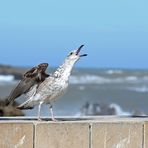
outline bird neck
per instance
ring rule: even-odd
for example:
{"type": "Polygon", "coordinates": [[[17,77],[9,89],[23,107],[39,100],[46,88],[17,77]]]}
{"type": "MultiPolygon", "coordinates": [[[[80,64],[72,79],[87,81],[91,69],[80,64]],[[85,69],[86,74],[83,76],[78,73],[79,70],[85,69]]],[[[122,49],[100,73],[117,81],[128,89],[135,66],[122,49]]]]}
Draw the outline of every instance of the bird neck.
{"type": "Polygon", "coordinates": [[[54,72],[53,76],[57,78],[60,78],[65,79],[66,82],[68,80],[71,73],[73,67],[76,61],[72,60],[74,61],[67,59],[66,59],[62,65],[58,67],[56,71],[54,72]]]}

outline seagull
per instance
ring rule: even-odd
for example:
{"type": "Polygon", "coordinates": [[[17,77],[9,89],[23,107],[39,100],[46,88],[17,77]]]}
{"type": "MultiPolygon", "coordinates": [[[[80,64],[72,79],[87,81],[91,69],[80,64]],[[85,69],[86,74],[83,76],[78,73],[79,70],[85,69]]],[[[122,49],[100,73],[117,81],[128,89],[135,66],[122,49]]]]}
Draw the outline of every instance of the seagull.
{"type": "Polygon", "coordinates": [[[81,45],[78,49],[74,50],[68,54],[68,55],[65,59],[63,64],[57,68],[57,70],[43,81],[44,82],[41,82],[35,92],[36,93],[32,93],[32,94],[29,98],[29,99],[19,106],[18,107],[19,109],[23,109],[32,108],[37,105],[38,105],[38,120],[41,120],[40,115],[41,106],[43,103],[49,105],[49,107],[51,114],[51,118],[53,121],[57,121],[56,120],[54,117],[53,111],[52,108],[52,103],[56,101],[56,99],[63,95],[66,91],[69,83],[69,78],[71,74],[72,69],[75,63],[82,57],[87,56],[87,54],[80,54],[81,48],[85,45],[81,45]]]}
{"type": "Polygon", "coordinates": [[[46,70],[48,66],[48,63],[42,63],[37,66],[32,68],[25,73],[24,74],[22,79],[18,84],[11,92],[9,96],[7,97],[6,102],[6,106],[8,106],[8,105],[13,103],[15,99],[19,97],[24,94],[26,95],[31,91],[34,86],[38,87],[38,85],[46,79],[49,75],[45,73],[46,70]]]}

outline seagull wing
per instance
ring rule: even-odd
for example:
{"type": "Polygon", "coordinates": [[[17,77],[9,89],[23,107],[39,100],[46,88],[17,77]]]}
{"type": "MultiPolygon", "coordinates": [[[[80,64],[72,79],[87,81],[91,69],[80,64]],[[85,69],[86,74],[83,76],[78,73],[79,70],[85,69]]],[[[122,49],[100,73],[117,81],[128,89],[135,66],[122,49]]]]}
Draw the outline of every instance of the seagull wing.
{"type": "Polygon", "coordinates": [[[23,74],[23,77],[26,78],[30,78],[34,77],[37,72],[37,67],[34,67],[32,68],[23,74]]]}
{"type": "Polygon", "coordinates": [[[36,83],[35,79],[27,78],[23,78],[19,83],[11,92],[7,99],[6,104],[7,105],[8,105],[12,102],[17,98],[23,94],[24,94],[28,91],[29,91],[30,88],[36,83]]]}

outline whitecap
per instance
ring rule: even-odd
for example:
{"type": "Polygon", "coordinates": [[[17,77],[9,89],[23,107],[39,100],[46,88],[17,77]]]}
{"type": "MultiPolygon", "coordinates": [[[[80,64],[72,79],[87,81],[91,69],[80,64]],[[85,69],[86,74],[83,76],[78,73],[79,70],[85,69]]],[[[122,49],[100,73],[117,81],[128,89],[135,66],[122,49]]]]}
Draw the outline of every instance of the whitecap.
{"type": "Polygon", "coordinates": [[[106,73],[111,75],[114,74],[122,74],[124,72],[121,70],[110,70],[112,69],[108,70],[107,69],[106,73]]]}
{"type": "Polygon", "coordinates": [[[111,78],[107,77],[103,77],[96,75],[88,75],[74,76],[75,75],[71,76],[70,81],[71,84],[104,84],[115,83],[119,84],[117,83],[137,83],[145,81],[142,79],[140,79],[135,76],[121,77],[111,78]]]}
{"type": "Polygon", "coordinates": [[[84,76],[71,76],[70,81],[70,83],[75,84],[97,84],[108,83],[111,81],[109,79],[102,77],[94,75],[86,75],[84,76]]]}
{"type": "Polygon", "coordinates": [[[128,116],[133,114],[130,112],[124,111],[121,107],[121,106],[115,103],[107,104],[98,103],[94,103],[86,102],[85,105],[83,105],[80,112],[75,115],[85,116],[89,116],[104,115],[113,115],[124,116],[128,116]]]}
{"type": "Polygon", "coordinates": [[[131,91],[139,92],[143,93],[148,92],[148,87],[146,86],[142,86],[140,87],[128,87],[127,89],[131,91]]]}
{"type": "Polygon", "coordinates": [[[0,82],[11,82],[15,80],[13,79],[15,79],[13,75],[0,75],[0,82]]]}
{"type": "Polygon", "coordinates": [[[125,116],[131,115],[131,113],[129,112],[124,111],[118,104],[114,103],[113,103],[109,105],[110,108],[114,108],[116,113],[116,115],[125,116]]]}
{"type": "Polygon", "coordinates": [[[139,79],[135,76],[128,76],[127,78],[126,76],[126,81],[137,81],[139,79]]]}

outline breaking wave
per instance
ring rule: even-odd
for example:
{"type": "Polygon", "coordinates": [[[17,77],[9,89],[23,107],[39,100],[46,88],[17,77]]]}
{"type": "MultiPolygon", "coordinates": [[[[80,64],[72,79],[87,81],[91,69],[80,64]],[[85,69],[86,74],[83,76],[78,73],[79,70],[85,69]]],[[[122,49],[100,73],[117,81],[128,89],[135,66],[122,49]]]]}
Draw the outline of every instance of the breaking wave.
{"type": "Polygon", "coordinates": [[[129,87],[127,88],[128,90],[142,93],[148,92],[148,87],[146,86],[143,86],[139,87],[129,87]]]}
{"type": "Polygon", "coordinates": [[[124,115],[127,116],[132,114],[132,113],[125,111],[120,107],[122,106],[117,105],[119,104],[113,103],[109,105],[110,108],[114,108],[116,113],[115,115],[120,115],[120,116],[124,115]]]}
{"type": "Polygon", "coordinates": [[[78,115],[81,116],[92,116],[107,115],[111,115],[126,116],[133,115],[133,113],[131,112],[126,111],[121,108],[121,106],[115,103],[107,104],[98,103],[94,103],[86,102],[82,107],[80,111],[77,115],[78,117],[78,115]]]}
{"type": "Polygon", "coordinates": [[[106,73],[111,75],[114,74],[122,74],[124,72],[121,70],[110,70],[112,69],[108,70],[107,69],[106,73]]]}
{"type": "Polygon", "coordinates": [[[71,76],[70,81],[71,84],[101,84],[116,83],[139,83],[143,82],[144,84],[147,80],[148,83],[148,77],[141,77],[133,76],[119,77],[115,77],[117,78],[113,77],[109,78],[110,77],[104,77],[96,75],[86,75],[74,76],[75,75],[71,76]]]}
{"type": "Polygon", "coordinates": [[[13,82],[15,79],[13,75],[0,75],[0,82],[13,82]]]}

